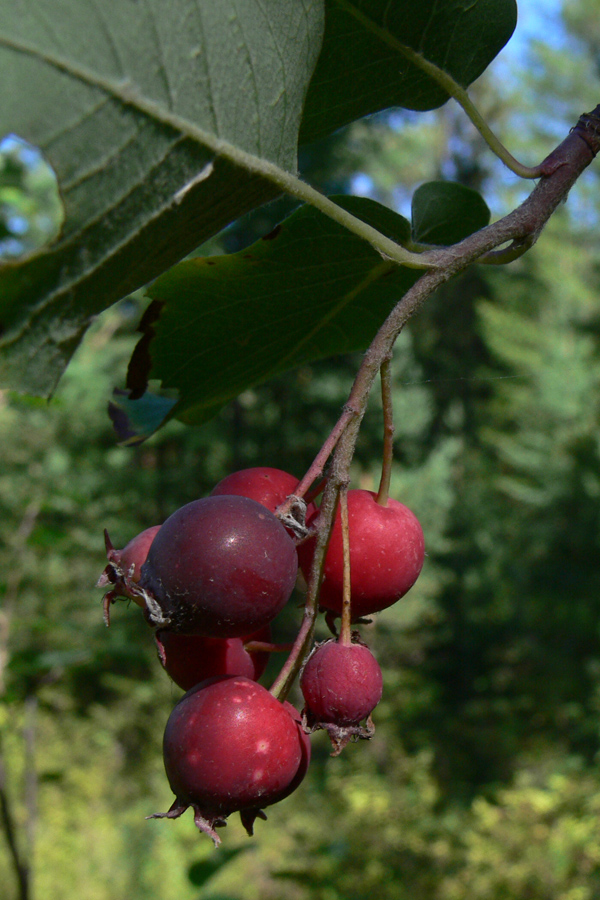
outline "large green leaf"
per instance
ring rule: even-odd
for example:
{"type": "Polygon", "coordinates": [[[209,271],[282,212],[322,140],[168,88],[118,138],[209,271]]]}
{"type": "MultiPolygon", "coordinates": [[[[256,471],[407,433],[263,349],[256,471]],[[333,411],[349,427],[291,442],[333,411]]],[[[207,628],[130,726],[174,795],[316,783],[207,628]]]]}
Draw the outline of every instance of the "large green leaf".
{"type": "MultiPolygon", "coordinates": [[[[303,207],[248,249],[234,254],[192,259],[179,264],[155,282],[148,293],[154,300],[141,327],[144,333],[130,365],[128,386],[140,394],[148,378],[161,379],[163,388],[177,388],[180,398],[171,415],[195,425],[208,419],[244,389],[309,360],[364,349],[389,311],[420,273],[383,260],[370,245],[310,207],[303,207]]],[[[373,201],[357,198],[336,198],[340,204],[392,238],[405,241],[411,232],[408,221],[373,201]]]]}
{"type": "Polygon", "coordinates": [[[301,109],[322,39],[322,4],[307,0],[46,0],[0,3],[0,136],[13,132],[40,147],[55,170],[65,209],[64,229],[57,243],[37,256],[4,267],[0,272],[0,381],[4,386],[47,395],[52,391],[91,317],[138,286],[147,283],[237,216],[274,196],[274,187],[214,153],[214,137],[294,172],[301,109]],[[207,145],[173,125],[175,119],[203,131],[211,138],[207,145]]]}
{"type": "Polygon", "coordinates": [[[326,26],[322,52],[308,92],[301,132],[301,141],[306,142],[319,138],[360,117],[393,106],[422,110],[437,108],[448,99],[448,91],[406,55],[406,48],[449,75],[465,89],[481,74],[510,38],[515,27],[517,11],[515,0],[326,0],[326,26]]]}
{"type": "MultiPolygon", "coordinates": [[[[153,300],[140,326],[143,334],[130,364],[128,386],[139,400],[119,396],[112,414],[121,439],[132,441],[155,430],[165,416],[177,418],[200,425],[243,390],[303,363],[333,355],[365,349],[390,311],[421,273],[386,261],[368,244],[310,207],[301,208],[268,235],[244,251],[229,255],[198,258],[181,263],[154,283],[149,292],[153,300]],[[162,387],[178,391],[177,404],[144,392],[149,378],[162,380],[162,387]]],[[[438,243],[449,243],[488,223],[487,207],[478,194],[458,185],[433,183],[420,189],[413,205],[412,239],[425,242],[432,233],[438,243]],[[437,227],[434,204],[425,202],[427,196],[454,200],[454,217],[449,203],[440,202],[437,227]]],[[[337,203],[392,238],[404,243],[412,235],[408,221],[372,200],[338,196],[337,203]]]]}

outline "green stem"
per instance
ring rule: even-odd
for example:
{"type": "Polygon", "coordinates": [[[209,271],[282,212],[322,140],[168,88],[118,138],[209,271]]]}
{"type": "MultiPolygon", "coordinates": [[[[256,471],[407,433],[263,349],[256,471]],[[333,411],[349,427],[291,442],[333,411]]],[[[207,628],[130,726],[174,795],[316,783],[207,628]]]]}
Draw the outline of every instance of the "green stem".
{"type": "Polygon", "coordinates": [[[482,256],[479,260],[480,263],[490,265],[505,265],[516,260],[525,254],[533,244],[533,238],[529,237],[518,241],[514,241],[508,246],[501,249],[490,251],[482,256]]]}

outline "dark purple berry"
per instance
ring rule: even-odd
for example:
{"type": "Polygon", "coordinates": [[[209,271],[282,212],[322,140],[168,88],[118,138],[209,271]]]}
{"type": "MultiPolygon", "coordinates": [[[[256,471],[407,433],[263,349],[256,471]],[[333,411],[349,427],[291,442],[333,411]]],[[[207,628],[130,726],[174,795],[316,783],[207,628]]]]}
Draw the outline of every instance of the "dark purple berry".
{"type": "Polygon", "coordinates": [[[297,556],[295,546],[285,529],[271,512],[255,501],[241,496],[215,496],[195,501],[177,510],[163,525],[152,543],[147,560],[143,567],[140,587],[151,596],[146,602],[151,623],[164,625],[174,631],[222,638],[246,636],[267,625],[284,606],[294,587],[297,571],[297,556]]]}

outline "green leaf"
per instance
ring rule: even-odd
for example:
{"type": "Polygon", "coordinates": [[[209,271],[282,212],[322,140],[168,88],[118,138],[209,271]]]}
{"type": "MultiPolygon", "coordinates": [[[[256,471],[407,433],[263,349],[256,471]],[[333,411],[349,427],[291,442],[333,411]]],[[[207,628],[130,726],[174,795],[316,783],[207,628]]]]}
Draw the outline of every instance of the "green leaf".
{"type": "Polygon", "coordinates": [[[66,213],[60,240],[41,254],[4,267],[0,272],[0,383],[10,388],[50,395],[93,315],[152,279],[241,214],[275,196],[273,185],[217,154],[219,141],[295,172],[297,139],[303,102],[320,47],[323,27],[321,4],[306,0],[279,0],[266,6],[261,0],[146,0],[36,0],[35,8],[18,3],[0,4],[0,137],[12,132],[40,147],[57,176],[66,213]]]}
{"type": "MultiPolygon", "coordinates": [[[[366,349],[387,314],[421,273],[383,260],[370,245],[310,207],[303,207],[249,248],[236,254],[193,259],[183,262],[155,282],[149,292],[154,302],[146,319],[145,334],[131,359],[129,375],[138,392],[148,378],[161,379],[163,388],[176,389],[180,398],[170,415],[196,425],[207,420],[243,390],[301,364],[332,355],[366,349]]],[[[368,199],[341,197],[335,201],[392,238],[403,242],[410,236],[409,222],[386,208],[368,199]]]]}
{"type": "Polygon", "coordinates": [[[485,200],[478,192],[457,183],[436,181],[423,184],[416,190],[412,200],[411,216],[412,220],[412,236],[415,241],[423,243],[449,245],[460,241],[469,235],[489,224],[490,212],[485,200]]]}
{"type": "Polygon", "coordinates": [[[307,96],[301,131],[301,142],[313,141],[362,116],[394,106],[415,110],[435,109],[445,103],[449,93],[414,61],[414,53],[425,63],[432,63],[464,88],[473,82],[485,69],[511,37],[516,24],[517,8],[514,0],[390,0],[326,0],[326,25],[322,51],[307,96]]]}

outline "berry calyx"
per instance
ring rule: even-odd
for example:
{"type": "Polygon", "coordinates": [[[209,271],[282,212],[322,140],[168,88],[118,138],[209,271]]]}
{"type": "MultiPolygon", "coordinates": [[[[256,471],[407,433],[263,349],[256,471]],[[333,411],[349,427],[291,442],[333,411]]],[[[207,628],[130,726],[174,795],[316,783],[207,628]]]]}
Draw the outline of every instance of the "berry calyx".
{"type": "Polygon", "coordinates": [[[168,812],[156,814],[149,818],[177,818],[189,807],[193,809],[195,823],[200,831],[210,835],[216,846],[220,841],[215,829],[226,824],[226,818],[235,811],[243,812],[242,820],[250,833],[256,816],[264,817],[262,809],[286,797],[298,786],[308,767],[310,748],[299,724],[297,711],[292,715],[288,704],[280,703],[262,686],[246,678],[226,676],[199,685],[184,696],[173,710],[167,723],[163,744],[165,771],[176,799],[168,812]]]}
{"type": "Polygon", "coordinates": [[[223,638],[246,636],[267,625],[284,606],[292,592],[297,575],[297,556],[294,543],[276,517],[262,505],[245,497],[228,495],[204,498],[185,505],[168,518],[154,539],[144,566],[139,587],[151,597],[152,605],[146,600],[150,621],[156,624],[166,623],[171,631],[223,638]]]}
{"type": "Polygon", "coordinates": [[[159,658],[164,668],[175,684],[187,691],[208,678],[227,675],[242,676],[257,681],[265,671],[270,654],[264,650],[254,651],[246,649],[245,644],[251,641],[270,643],[272,634],[268,625],[246,638],[214,638],[197,635],[189,635],[179,634],[162,629],[158,630],[155,635],[159,658]]]}
{"type": "MultiPolygon", "coordinates": [[[[389,607],[408,592],[417,579],[423,565],[425,553],[423,531],[417,518],[411,510],[397,501],[389,499],[386,505],[380,505],[374,492],[356,489],[347,493],[349,529],[352,617],[354,621],[389,607]]],[[[319,598],[320,606],[341,616],[343,601],[343,545],[340,513],[338,508],[325,560],[323,578],[319,598]]],[[[309,576],[316,540],[312,538],[297,547],[300,565],[305,577],[309,576]]],[[[318,525],[318,512],[307,524],[318,525]]]]}
{"type": "Polygon", "coordinates": [[[370,738],[375,731],[370,715],[381,699],[383,683],[380,667],[368,647],[361,643],[344,644],[338,641],[330,640],[317,646],[309,658],[302,672],[300,685],[305,701],[304,718],[308,728],[312,731],[322,728],[328,731],[334,750],[332,755],[337,756],[350,739],[370,738]],[[359,725],[367,718],[366,726],[359,725]]]}

